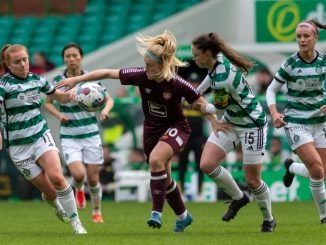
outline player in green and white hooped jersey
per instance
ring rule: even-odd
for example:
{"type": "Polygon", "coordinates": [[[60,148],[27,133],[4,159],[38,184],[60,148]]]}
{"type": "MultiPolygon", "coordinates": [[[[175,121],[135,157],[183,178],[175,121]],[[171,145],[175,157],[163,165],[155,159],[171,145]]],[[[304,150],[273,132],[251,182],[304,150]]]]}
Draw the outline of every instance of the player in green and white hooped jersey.
{"type": "Polygon", "coordinates": [[[194,60],[199,67],[208,69],[209,73],[198,88],[201,93],[211,87],[213,91],[214,103],[207,106],[206,111],[211,112],[217,109],[223,110],[223,116],[221,121],[232,127],[226,132],[220,131],[211,133],[203,150],[200,166],[202,171],[218,184],[233,200],[228,210],[222,218],[225,221],[229,221],[235,217],[239,209],[247,204],[249,200],[245,193],[241,191],[230,173],[224,168],[220,164],[228,152],[235,149],[236,145],[241,142],[243,157],[244,169],[247,185],[254,195],[263,216],[263,223],[261,227],[261,232],[272,232],[277,224],[272,214],[271,203],[271,199],[268,187],[261,178],[261,172],[266,140],[267,129],[266,114],[252,92],[242,72],[248,72],[251,67],[251,62],[239,55],[232,49],[215,33],[201,34],[192,41],[192,52],[194,60]]]}
{"type": "MultiPolygon", "coordinates": [[[[40,111],[41,103],[41,92],[53,97],[62,103],[66,103],[70,101],[72,96],[55,89],[46,79],[40,76],[29,72],[29,56],[26,47],[18,44],[4,46],[2,50],[3,63],[7,72],[0,80],[0,100],[1,116],[4,127],[4,143],[13,162],[22,175],[41,191],[43,199],[49,203],[55,210],[56,214],[61,220],[69,222],[70,221],[76,234],[83,234],[87,233],[80,221],[72,189],[69,184],[65,179],[62,172],[58,151],[46,122],[43,118],[40,111]]],[[[2,149],[2,136],[0,133],[1,147],[2,149]]]]}
{"type": "Polygon", "coordinates": [[[293,150],[300,158],[304,164],[295,163],[290,159],[285,161],[286,172],[283,179],[285,185],[290,186],[293,180],[295,174],[310,178],[310,189],[312,193],[319,212],[319,216],[322,224],[326,224],[326,198],[324,181],[326,168],[326,95],[324,87],[326,72],[326,57],[314,48],[318,38],[318,27],[326,29],[326,25],[311,20],[299,23],[296,29],[297,42],[300,50],[288,58],[282,65],[275,75],[275,77],[267,91],[267,101],[274,125],[277,128],[284,127],[289,144],[293,150]],[[275,99],[275,95],[285,83],[288,89],[287,96],[288,103],[283,115],[277,109],[275,99]]]}
{"type": "MultiPolygon", "coordinates": [[[[92,218],[94,222],[99,223],[103,222],[101,211],[102,189],[99,180],[99,174],[100,168],[103,163],[103,157],[102,144],[95,112],[89,112],[80,108],[76,102],[72,102],[65,104],[59,104],[59,111],[53,104],[53,98],[48,96],[45,104],[45,108],[56,117],[57,117],[61,124],[60,131],[61,145],[65,160],[73,179],[73,185],[76,189],[76,203],[79,208],[85,208],[86,202],[84,187],[84,181],[86,173],[87,179],[90,189],[90,195],[93,209],[92,214],[92,218]]],[[[85,73],[82,69],[81,64],[83,52],[81,48],[78,44],[72,43],[67,45],[63,48],[62,55],[66,68],[64,73],[54,78],[53,85],[66,78],[81,75],[85,73]]],[[[113,100],[106,91],[106,103],[100,114],[100,120],[102,121],[108,118],[109,113],[113,106],[113,100]]]]}

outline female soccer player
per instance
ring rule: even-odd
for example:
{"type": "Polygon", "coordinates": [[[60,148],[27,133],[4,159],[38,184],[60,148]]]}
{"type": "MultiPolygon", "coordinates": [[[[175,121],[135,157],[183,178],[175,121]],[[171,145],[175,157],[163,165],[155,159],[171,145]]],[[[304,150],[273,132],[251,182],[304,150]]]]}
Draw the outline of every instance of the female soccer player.
{"type": "Polygon", "coordinates": [[[198,92],[202,93],[210,87],[213,89],[214,105],[210,104],[207,108],[208,112],[215,111],[215,107],[223,111],[223,116],[222,121],[232,125],[232,130],[225,132],[212,132],[209,137],[203,151],[200,164],[201,170],[220,186],[233,200],[228,210],[222,218],[223,221],[229,221],[235,217],[239,209],[247,204],[249,200],[245,193],[240,190],[230,173],[219,164],[224,159],[227,153],[233,149],[241,142],[243,157],[244,169],[247,185],[254,195],[263,216],[263,223],[261,226],[261,232],[271,232],[275,229],[276,223],[272,215],[271,203],[271,199],[268,187],[261,178],[261,174],[262,164],[266,141],[267,127],[266,114],[252,92],[242,72],[248,72],[251,67],[251,62],[239,55],[232,49],[215,33],[201,34],[192,41],[192,52],[194,60],[199,67],[203,68],[207,68],[209,72],[207,76],[198,88],[198,92]]]}
{"type": "MultiPolygon", "coordinates": [[[[87,181],[89,185],[90,195],[93,209],[92,214],[92,218],[93,222],[100,223],[104,223],[101,211],[102,190],[99,181],[99,170],[102,163],[103,165],[103,154],[102,145],[97,122],[95,112],[89,112],[82,109],[78,106],[76,102],[72,102],[65,104],[60,104],[60,112],[53,104],[53,96],[48,96],[45,104],[45,108],[56,117],[57,117],[61,124],[60,134],[62,150],[64,155],[65,161],[73,178],[73,185],[76,189],[76,201],[78,208],[85,208],[86,204],[84,188],[85,171],[87,174],[87,181]]],[[[53,85],[55,85],[64,78],[78,76],[86,73],[81,66],[83,51],[78,44],[72,43],[65,46],[62,51],[62,57],[66,66],[66,70],[60,75],[54,78],[53,85]]],[[[106,91],[106,102],[105,106],[100,113],[100,120],[108,119],[108,115],[112,108],[114,103],[110,96],[106,91]]]]}
{"type": "MultiPolygon", "coordinates": [[[[2,122],[4,126],[4,143],[13,162],[24,178],[32,182],[42,193],[42,197],[46,201],[54,208],[56,213],[61,220],[70,222],[76,234],[85,234],[87,233],[80,221],[72,189],[64,177],[62,171],[58,151],[46,122],[43,118],[40,111],[41,101],[41,92],[45,93],[52,96],[60,102],[65,103],[70,102],[70,95],[63,93],[56,89],[42,77],[29,72],[29,55],[26,47],[18,44],[6,45],[2,50],[3,64],[7,73],[0,80],[0,106],[2,113],[2,122]]],[[[0,132],[1,147],[2,149],[2,136],[0,132]]]]}
{"type": "MultiPolygon", "coordinates": [[[[140,52],[144,57],[145,68],[127,68],[118,70],[106,69],[93,71],[78,77],[67,78],[60,82],[58,87],[62,87],[66,86],[71,87],[82,81],[89,81],[107,78],[116,79],[120,79],[122,85],[134,85],[139,87],[142,101],[142,106],[145,117],[143,139],[144,152],[150,167],[151,175],[150,187],[152,196],[152,211],[150,217],[147,222],[150,227],[156,228],[160,228],[162,224],[161,217],[165,198],[177,216],[176,225],[174,229],[175,232],[183,232],[186,227],[191,224],[193,220],[190,214],[187,210],[181,198],[179,189],[176,183],[171,177],[171,157],[183,147],[189,138],[190,128],[188,123],[182,111],[181,101],[183,97],[191,104],[200,107],[205,107],[207,102],[199,94],[190,84],[177,75],[175,71],[178,66],[184,66],[185,64],[176,58],[176,40],[172,33],[168,31],[164,31],[161,35],[144,37],[140,34],[137,38],[140,52]]],[[[212,124],[215,130],[225,130],[228,128],[222,123],[218,123],[215,115],[209,113],[208,117],[212,124]]]]}
{"type": "Polygon", "coordinates": [[[277,128],[284,127],[288,142],[294,152],[297,154],[304,164],[294,163],[292,159],[285,160],[285,164],[286,172],[283,178],[285,186],[290,186],[293,180],[294,174],[304,176],[310,179],[310,188],[318,210],[321,223],[326,225],[326,200],[324,180],[325,176],[326,164],[326,93],[324,87],[326,71],[326,57],[314,48],[318,38],[318,28],[326,29],[326,25],[311,20],[298,23],[296,30],[297,42],[300,50],[288,58],[282,65],[275,75],[274,79],[268,88],[266,95],[269,108],[273,121],[274,126],[277,128]],[[276,106],[275,95],[281,88],[285,83],[288,89],[287,96],[288,103],[283,115],[278,111],[276,106]]]}

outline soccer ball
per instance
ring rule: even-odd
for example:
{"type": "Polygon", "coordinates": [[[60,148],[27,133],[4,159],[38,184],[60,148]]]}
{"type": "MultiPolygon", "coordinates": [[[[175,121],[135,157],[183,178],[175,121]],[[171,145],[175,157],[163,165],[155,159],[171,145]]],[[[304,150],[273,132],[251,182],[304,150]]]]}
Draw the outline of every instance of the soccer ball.
{"type": "Polygon", "coordinates": [[[76,100],[79,106],[83,109],[87,111],[94,112],[101,109],[103,105],[104,105],[106,101],[106,97],[105,90],[102,86],[94,82],[86,82],[88,83],[84,83],[78,87],[77,86],[76,93],[76,100]]]}

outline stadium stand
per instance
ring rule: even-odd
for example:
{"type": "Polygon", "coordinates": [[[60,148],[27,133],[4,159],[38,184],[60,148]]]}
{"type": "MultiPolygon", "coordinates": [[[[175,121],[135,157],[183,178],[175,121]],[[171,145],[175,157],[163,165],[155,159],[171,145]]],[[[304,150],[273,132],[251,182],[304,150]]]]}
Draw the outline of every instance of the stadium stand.
{"type": "Polygon", "coordinates": [[[69,42],[76,42],[80,44],[86,53],[93,51],[98,48],[114,41],[158,21],[192,6],[203,0],[178,0],[174,1],[164,0],[100,0],[78,1],[67,1],[71,5],[56,4],[56,0],[46,1],[27,1],[30,5],[27,9],[33,9],[33,15],[25,13],[26,9],[23,5],[14,0],[8,1],[7,11],[3,10],[5,8],[3,3],[0,9],[3,12],[0,18],[0,45],[7,43],[20,43],[26,45],[32,54],[37,51],[41,51],[47,54],[50,60],[57,66],[62,65],[62,60],[60,56],[60,52],[63,46],[69,42]],[[81,7],[81,2],[85,3],[84,9],[80,14],[78,11],[81,7]],[[79,1],[79,6],[71,6],[74,2],[76,5],[79,1]],[[68,9],[75,12],[69,14],[68,9]],[[35,2],[41,3],[43,4],[36,4],[35,2]],[[32,8],[30,6],[36,6],[32,8]]]}

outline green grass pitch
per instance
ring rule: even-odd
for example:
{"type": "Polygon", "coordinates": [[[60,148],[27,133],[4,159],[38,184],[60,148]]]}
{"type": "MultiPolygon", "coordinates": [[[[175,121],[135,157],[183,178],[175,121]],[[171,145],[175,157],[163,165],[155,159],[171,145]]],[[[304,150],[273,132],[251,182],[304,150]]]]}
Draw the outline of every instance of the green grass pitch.
{"type": "Polygon", "coordinates": [[[85,244],[89,245],[98,244],[139,244],[143,245],[150,244],[184,244],[188,245],[195,244],[251,244],[326,244],[326,225],[321,225],[313,202],[273,203],[273,212],[277,221],[277,226],[274,233],[260,233],[260,226],[262,220],[261,215],[255,202],[252,202],[242,209],[234,220],[228,223],[222,222],[221,217],[228,206],[221,201],[214,203],[187,203],[188,210],[192,213],[195,222],[181,234],[174,234],[172,230],[175,222],[175,217],[169,207],[165,205],[162,228],[153,230],[148,227],[146,223],[151,207],[150,202],[145,204],[125,202],[126,203],[103,202],[104,224],[96,224],[91,221],[90,202],[85,210],[80,210],[80,216],[89,234],[77,236],[73,233],[70,225],[59,222],[50,208],[43,202],[9,202],[1,201],[0,206],[0,244],[85,244]]]}

